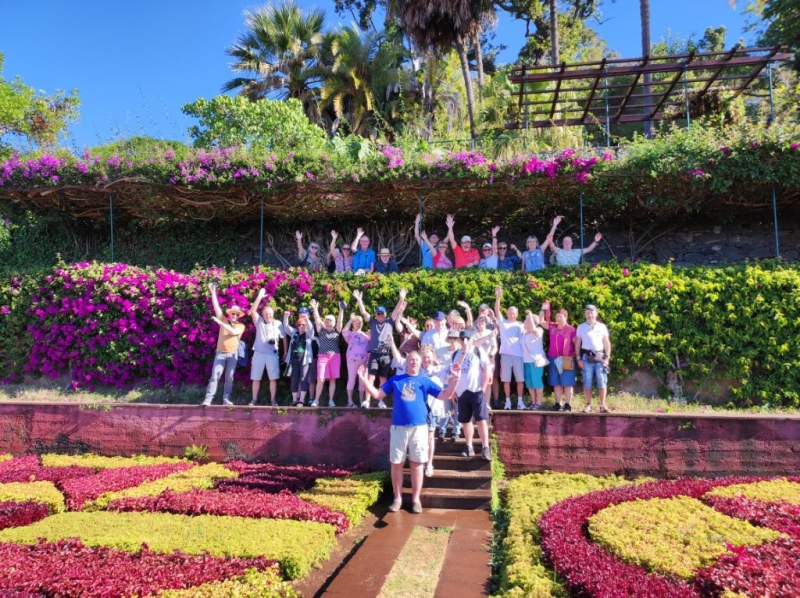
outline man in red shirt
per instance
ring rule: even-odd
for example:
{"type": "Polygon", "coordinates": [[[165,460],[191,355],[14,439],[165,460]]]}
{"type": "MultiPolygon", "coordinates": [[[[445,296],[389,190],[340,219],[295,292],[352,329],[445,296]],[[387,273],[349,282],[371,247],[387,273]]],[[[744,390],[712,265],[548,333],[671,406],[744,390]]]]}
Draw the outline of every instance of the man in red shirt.
{"type": "Polygon", "coordinates": [[[471,238],[466,235],[462,236],[460,245],[456,243],[453,228],[455,221],[453,215],[448,214],[446,220],[448,231],[447,237],[453,250],[455,261],[455,268],[478,267],[480,260],[480,256],[478,250],[472,246],[471,238]]]}

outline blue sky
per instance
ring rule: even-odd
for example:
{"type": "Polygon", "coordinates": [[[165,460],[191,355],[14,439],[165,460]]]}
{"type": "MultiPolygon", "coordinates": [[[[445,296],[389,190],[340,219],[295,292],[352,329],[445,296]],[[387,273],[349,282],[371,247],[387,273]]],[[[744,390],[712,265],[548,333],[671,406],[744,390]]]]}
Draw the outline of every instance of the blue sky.
{"type": "MultiPolygon", "coordinates": [[[[76,150],[130,135],[146,135],[188,141],[186,130],[194,121],[181,114],[181,106],[198,98],[217,95],[223,83],[233,77],[225,50],[243,30],[243,9],[253,9],[260,4],[235,0],[136,0],[132,2],[42,0],[33,3],[7,2],[4,8],[0,51],[6,56],[2,76],[7,79],[19,76],[31,87],[51,93],[58,89],[78,89],[81,99],[80,120],[72,125],[66,144],[76,150]]],[[[743,37],[744,18],[742,13],[744,0],[740,0],[734,11],[727,0],[651,0],[651,36],[654,42],[669,32],[676,38],[701,37],[707,27],[727,26],[727,48],[743,37]]],[[[611,49],[623,56],[640,56],[639,0],[604,0],[602,21],[596,28],[611,49]]],[[[524,27],[503,16],[496,32],[495,43],[509,46],[499,62],[512,62],[523,43],[524,27]]],[[[348,25],[351,20],[335,14],[332,2],[299,0],[302,8],[318,7],[326,11],[329,26],[348,25]]]]}

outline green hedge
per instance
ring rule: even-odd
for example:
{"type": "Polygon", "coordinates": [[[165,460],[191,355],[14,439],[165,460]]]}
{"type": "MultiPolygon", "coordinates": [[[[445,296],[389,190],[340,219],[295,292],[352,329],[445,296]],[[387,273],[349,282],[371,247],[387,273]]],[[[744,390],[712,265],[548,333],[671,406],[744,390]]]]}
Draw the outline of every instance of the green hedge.
{"type": "MultiPolygon", "coordinates": [[[[722,380],[733,383],[730,393],[736,406],[800,406],[800,370],[795,366],[800,350],[800,265],[767,262],[719,268],[695,267],[683,269],[657,265],[608,263],[568,270],[550,268],[534,277],[521,273],[486,271],[433,272],[420,270],[392,276],[348,276],[315,275],[312,288],[304,300],[316,297],[322,304],[321,311],[332,310],[340,296],[354,309],[353,289],[363,289],[368,309],[381,304],[392,310],[401,286],[409,290],[407,314],[422,318],[442,309],[452,309],[460,299],[475,307],[482,302],[493,303],[495,284],[504,286],[503,306],[514,305],[537,312],[542,301],[548,298],[554,306],[569,309],[573,325],[583,320],[582,306],[590,302],[598,306],[601,319],[608,324],[613,345],[612,381],[644,367],[663,378],[679,364],[682,381],[706,386],[722,380]]],[[[20,374],[33,344],[27,333],[30,299],[44,283],[44,275],[33,274],[0,282],[0,336],[8,341],[0,345],[0,375],[7,377],[20,374]]],[[[217,271],[221,289],[242,279],[242,273],[217,271]]],[[[276,307],[297,309],[296,298],[276,297],[276,307]]],[[[68,292],[81,295],[79,284],[68,292]]]]}

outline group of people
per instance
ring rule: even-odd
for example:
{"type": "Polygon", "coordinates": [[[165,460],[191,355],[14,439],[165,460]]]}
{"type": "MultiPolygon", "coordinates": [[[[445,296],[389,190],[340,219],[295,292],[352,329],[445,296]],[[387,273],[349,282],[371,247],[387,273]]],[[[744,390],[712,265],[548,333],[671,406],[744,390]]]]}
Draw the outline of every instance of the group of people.
{"type": "MultiPolygon", "coordinates": [[[[487,424],[493,396],[495,408],[512,409],[512,390],[516,390],[516,409],[541,410],[545,376],[555,392],[554,410],[571,411],[577,371],[581,371],[585,402],[583,412],[592,412],[593,386],[598,387],[599,412],[607,412],[607,384],[612,347],[607,327],[599,321],[595,305],[585,305],[585,321],[576,327],[570,326],[566,309],[553,312],[549,301],[543,302],[537,315],[528,309],[522,318],[517,306],[502,307],[503,288],[496,286],[494,308],[482,303],[474,316],[468,303],[461,300],[451,312],[436,311],[419,329],[416,319],[404,316],[408,305],[406,289],[400,289],[398,301],[391,313],[382,305],[369,314],[364,304],[362,291],[353,291],[357,310],[343,323],[347,305],[340,300],[337,314],[320,315],[318,301],[310,300],[310,308],[300,307],[296,316],[286,309],[282,322],[276,319],[272,305],[261,306],[267,291],[260,289],[248,313],[256,329],[251,363],[252,405],[256,405],[263,375],[267,373],[271,405],[277,405],[277,382],[282,374],[289,377],[293,406],[320,406],[327,382],[329,406],[335,406],[336,385],[344,369],[347,377],[347,407],[356,407],[355,391],[361,407],[370,407],[372,399],[385,409],[387,396],[393,398],[391,445],[392,480],[396,491],[392,510],[400,509],[403,464],[408,454],[411,464],[413,510],[417,510],[423,474],[432,475],[435,439],[444,440],[451,425],[453,441],[463,432],[466,442],[464,457],[474,457],[473,438],[477,429],[483,458],[491,459],[487,424]]],[[[224,376],[223,404],[229,406],[240,341],[245,328],[243,310],[236,305],[222,312],[214,283],[209,285],[214,320],[220,327],[212,370],[203,405],[211,405],[220,379],[224,376]]]]}
{"type": "MultiPolygon", "coordinates": [[[[549,249],[551,253],[551,262],[559,266],[577,266],[585,255],[593,251],[602,240],[602,234],[596,233],[591,244],[583,248],[574,248],[572,236],[567,235],[562,238],[560,248],[554,239],[557,228],[563,218],[558,215],[553,221],[551,229],[540,246],[537,236],[527,236],[525,251],[520,251],[515,244],[498,239],[499,225],[491,229],[491,238],[484,241],[479,252],[470,235],[462,235],[458,243],[454,232],[455,220],[453,214],[446,217],[447,234],[441,238],[435,233],[427,234],[421,227],[421,217],[418,213],[414,225],[415,238],[420,247],[421,267],[427,269],[455,269],[475,267],[484,269],[519,270],[530,272],[544,269],[546,265],[545,252],[549,249]]],[[[339,273],[346,272],[364,273],[368,272],[395,273],[400,270],[391,249],[384,247],[376,254],[362,228],[358,228],[353,243],[338,243],[339,235],[335,230],[331,231],[331,241],[327,254],[323,255],[320,244],[313,242],[306,248],[303,244],[303,233],[296,231],[299,264],[313,271],[326,270],[339,273]]]]}

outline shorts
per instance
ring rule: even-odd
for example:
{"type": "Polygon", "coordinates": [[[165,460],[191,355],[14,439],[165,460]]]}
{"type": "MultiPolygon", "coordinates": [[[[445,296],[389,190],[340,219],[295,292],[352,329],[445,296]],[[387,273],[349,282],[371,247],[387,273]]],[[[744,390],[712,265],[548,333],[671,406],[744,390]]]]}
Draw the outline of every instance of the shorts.
{"type": "Polygon", "coordinates": [[[317,359],[317,377],[318,381],[335,380],[339,379],[341,370],[341,353],[320,353],[317,359]]]}
{"type": "Polygon", "coordinates": [[[426,462],[428,458],[429,445],[428,438],[428,425],[412,426],[405,426],[391,425],[390,430],[390,462],[395,465],[402,465],[406,459],[406,454],[411,462],[422,463],[426,462]]]}
{"type": "Polygon", "coordinates": [[[503,382],[511,382],[512,372],[516,381],[521,383],[524,379],[523,366],[523,360],[521,356],[517,356],[505,354],[501,354],[501,371],[500,380],[503,382]]]}
{"type": "Polygon", "coordinates": [[[574,387],[576,383],[576,375],[575,370],[565,370],[560,375],[555,363],[556,357],[548,357],[550,363],[548,366],[548,382],[551,386],[574,387]]]}
{"type": "Polygon", "coordinates": [[[583,364],[582,377],[584,390],[591,390],[593,381],[595,381],[597,389],[603,389],[607,388],[608,371],[603,365],[602,363],[588,363],[586,359],[582,358],[583,364]]]}
{"type": "Polygon", "coordinates": [[[482,391],[474,392],[466,390],[458,397],[458,412],[457,419],[460,424],[464,424],[470,422],[474,416],[475,421],[489,420],[487,402],[482,391]]]}
{"type": "Polygon", "coordinates": [[[368,374],[373,376],[376,375],[380,378],[389,378],[391,371],[391,355],[383,353],[371,352],[370,351],[368,363],[368,374]]]}
{"type": "Polygon", "coordinates": [[[532,363],[524,363],[524,371],[525,387],[528,389],[543,389],[544,387],[543,379],[544,367],[538,367],[532,363]]]}
{"type": "Polygon", "coordinates": [[[254,351],[252,357],[250,380],[257,381],[262,380],[265,368],[269,380],[276,380],[280,378],[280,366],[278,352],[269,353],[265,353],[254,351]]]}

